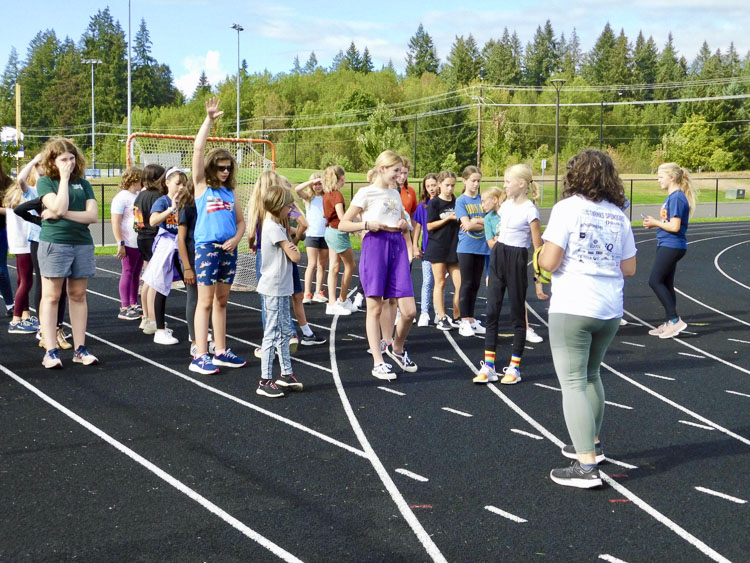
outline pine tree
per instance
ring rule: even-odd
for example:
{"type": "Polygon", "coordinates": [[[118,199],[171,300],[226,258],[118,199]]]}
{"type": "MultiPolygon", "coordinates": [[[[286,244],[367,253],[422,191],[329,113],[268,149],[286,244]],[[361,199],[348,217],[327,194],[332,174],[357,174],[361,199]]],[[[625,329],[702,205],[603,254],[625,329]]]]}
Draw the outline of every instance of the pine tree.
{"type": "Polygon", "coordinates": [[[439,68],[439,61],[436,48],[431,37],[424,29],[423,25],[420,23],[416,33],[410,38],[409,43],[406,60],[406,75],[410,76],[421,77],[426,71],[437,75],[439,68]]]}
{"type": "Polygon", "coordinates": [[[345,56],[342,50],[339,50],[332,62],[331,71],[334,72],[342,68],[343,68],[344,60],[345,56]]]}
{"type": "Polygon", "coordinates": [[[616,40],[610,24],[608,22],[600,35],[591,51],[587,55],[585,64],[583,70],[584,77],[589,84],[608,84],[608,79],[612,73],[612,61],[615,48],[616,40]]]}
{"type": "Polygon", "coordinates": [[[152,43],[150,39],[150,34],[146,25],[145,19],[141,19],[139,29],[135,37],[133,45],[133,64],[137,66],[152,66],[156,61],[151,55],[151,49],[152,43]]]}
{"type": "Polygon", "coordinates": [[[615,84],[619,85],[632,83],[632,49],[622,28],[620,34],[616,40],[612,52],[612,56],[611,65],[605,81],[609,84],[615,84]]]}
{"type": "Polygon", "coordinates": [[[457,85],[466,85],[479,76],[481,68],[482,60],[473,36],[469,35],[469,38],[465,40],[462,36],[457,36],[449,54],[447,58],[447,63],[443,70],[444,74],[457,85]]]}
{"type": "MultiPolygon", "coordinates": [[[[640,31],[636,42],[633,54],[633,81],[637,84],[653,84],[656,80],[659,54],[655,43],[652,37],[646,40],[640,31]]],[[[644,96],[650,99],[652,92],[650,91],[645,91],[644,96]]]]}
{"type": "Polygon", "coordinates": [[[21,69],[17,51],[14,46],[11,49],[7,64],[0,80],[0,124],[14,123],[14,112],[15,86],[19,79],[21,69]]]}
{"type": "Polygon", "coordinates": [[[318,60],[313,50],[310,55],[303,69],[304,73],[309,74],[314,74],[318,67],[318,60]]]}
{"type": "MultiPolygon", "coordinates": [[[[657,67],[657,82],[664,83],[672,83],[681,81],[685,77],[685,72],[680,61],[677,57],[677,53],[673,45],[673,37],[670,31],[668,35],[668,39],[659,59],[657,67]]],[[[676,93],[676,89],[663,89],[656,92],[655,95],[658,99],[667,99],[673,97],[676,93]]]]}
{"type": "MultiPolygon", "coordinates": [[[[22,86],[22,90],[24,113],[24,127],[52,127],[55,121],[55,101],[50,93],[52,84],[51,80],[54,76],[59,45],[55,32],[51,30],[39,31],[29,44],[25,62],[19,80],[22,86]]],[[[84,90],[77,93],[90,104],[90,95],[84,90]]]]}
{"type": "Polygon", "coordinates": [[[722,72],[724,77],[736,76],[740,74],[741,66],[740,59],[733,42],[730,42],[730,46],[728,47],[727,52],[722,58],[722,72]]]}
{"type": "Polygon", "coordinates": [[[690,66],[689,71],[691,75],[696,76],[700,76],[707,61],[711,58],[712,54],[710,49],[708,43],[704,40],[700,49],[694,60],[690,66]]]}
{"type": "Polygon", "coordinates": [[[568,81],[572,81],[576,76],[580,70],[582,55],[580,44],[576,29],[574,27],[570,41],[565,41],[564,35],[561,36],[560,44],[561,64],[561,69],[568,81]]]}
{"type": "Polygon", "coordinates": [[[211,85],[204,70],[202,71],[195,91],[192,98],[198,98],[203,94],[211,92],[211,85]]]}
{"type": "Polygon", "coordinates": [[[361,72],[366,74],[372,72],[374,69],[373,62],[369,50],[366,45],[361,58],[360,67],[361,72]]]}
{"type": "Polygon", "coordinates": [[[349,47],[345,53],[342,63],[342,68],[348,69],[357,72],[361,71],[362,65],[362,60],[360,54],[352,40],[349,47]]]}
{"type": "Polygon", "coordinates": [[[296,54],[293,61],[293,66],[290,72],[294,75],[298,75],[303,73],[302,67],[301,67],[298,54],[297,56],[296,54]]]}
{"type": "Polygon", "coordinates": [[[524,68],[525,82],[530,85],[537,86],[541,86],[551,77],[559,72],[559,55],[553,29],[549,20],[547,20],[544,27],[538,26],[533,40],[527,47],[524,59],[524,68]]]}

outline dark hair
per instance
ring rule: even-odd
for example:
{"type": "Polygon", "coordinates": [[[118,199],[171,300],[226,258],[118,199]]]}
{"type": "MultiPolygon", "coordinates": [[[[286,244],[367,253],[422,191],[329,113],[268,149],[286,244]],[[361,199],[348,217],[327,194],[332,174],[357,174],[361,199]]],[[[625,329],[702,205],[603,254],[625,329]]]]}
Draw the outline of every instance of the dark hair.
{"type": "Polygon", "coordinates": [[[422,186],[420,196],[420,201],[425,203],[430,200],[430,196],[426,189],[426,180],[432,179],[439,183],[437,174],[433,173],[429,173],[424,176],[422,182],[422,186]]]}
{"type": "Polygon", "coordinates": [[[613,161],[609,155],[601,151],[590,149],[586,149],[573,156],[567,163],[565,175],[563,179],[563,198],[579,195],[591,201],[598,202],[606,200],[620,208],[624,207],[626,202],[624,187],[613,161]]]}
{"type": "Polygon", "coordinates": [[[161,180],[163,175],[165,174],[165,168],[158,164],[148,164],[143,170],[141,177],[143,187],[148,190],[155,190],[159,191],[161,195],[165,195],[165,185],[161,180]]]}
{"type": "Polygon", "coordinates": [[[206,157],[204,168],[205,172],[206,183],[211,187],[216,189],[222,187],[222,183],[218,177],[218,162],[225,160],[229,160],[232,167],[226,181],[223,183],[225,187],[231,190],[236,190],[236,172],[237,165],[235,159],[230,152],[222,148],[215,148],[210,151],[206,157]]]}
{"type": "Polygon", "coordinates": [[[466,167],[465,167],[462,173],[462,177],[464,180],[468,180],[472,174],[480,174],[481,177],[481,170],[476,166],[470,165],[466,167]]]}
{"type": "Polygon", "coordinates": [[[47,141],[42,150],[42,155],[40,163],[46,175],[52,179],[59,180],[60,174],[55,162],[56,158],[62,154],[67,153],[72,153],[75,157],[75,166],[70,176],[71,180],[84,177],[86,161],[81,151],[71,140],[60,137],[53,137],[47,141]]]}

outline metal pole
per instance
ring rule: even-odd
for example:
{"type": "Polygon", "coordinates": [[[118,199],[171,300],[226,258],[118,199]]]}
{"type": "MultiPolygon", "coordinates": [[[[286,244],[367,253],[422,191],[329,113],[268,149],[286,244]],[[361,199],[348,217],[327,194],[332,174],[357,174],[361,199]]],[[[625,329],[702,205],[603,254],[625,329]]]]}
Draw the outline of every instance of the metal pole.
{"type": "Polygon", "coordinates": [[[101,242],[100,246],[105,246],[105,232],[104,209],[104,204],[105,206],[104,197],[104,184],[101,184],[101,206],[100,210],[101,220],[101,242]]]}
{"type": "Polygon", "coordinates": [[[240,139],[240,67],[240,32],[245,29],[240,25],[235,23],[231,27],[237,31],[237,69],[238,69],[236,81],[236,102],[237,106],[236,111],[236,118],[237,122],[236,127],[236,137],[240,139]]]}
{"type": "Polygon", "coordinates": [[[91,126],[92,148],[92,169],[96,169],[95,142],[95,116],[94,71],[94,65],[103,63],[101,59],[83,59],[82,63],[91,65],[91,93],[92,97],[91,106],[91,126]]]}
{"type": "Polygon", "coordinates": [[[718,218],[718,201],[719,183],[719,179],[717,176],[715,186],[715,217],[718,218]]]}
{"type": "Polygon", "coordinates": [[[603,150],[603,118],[604,102],[603,97],[601,101],[600,116],[599,141],[599,151],[603,150]]]}
{"type": "Polygon", "coordinates": [[[131,2],[128,0],[128,51],[127,82],[127,133],[129,138],[132,132],[132,115],[131,117],[132,103],[131,78],[131,2]]]}
{"type": "Polygon", "coordinates": [[[297,129],[295,126],[294,133],[294,166],[292,167],[296,168],[297,166],[297,129]]]}
{"type": "Polygon", "coordinates": [[[413,160],[414,174],[417,175],[417,142],[418,120],[418,114],[415,114],[414,123],[414,139],[413,156],[413,160]]]}
{"type": "Polygon", "coordinates": [[[554,203],[557,203],[558,191],[558,180],[559,158],[559,116],[560,94],[560,90],[565,82],[565,79],[553,79],[550,81],[556,89],[556,113],[555,136],[555,178],[554,203]]]}
{"type": "Polygon", "coordinates": [[[478,104],[478,118],[477,141],[477,162],[476,166],[481,170],[481,132],[482,120],[483,90],[483,86],[480,81],[480,92],[478,104]]]}

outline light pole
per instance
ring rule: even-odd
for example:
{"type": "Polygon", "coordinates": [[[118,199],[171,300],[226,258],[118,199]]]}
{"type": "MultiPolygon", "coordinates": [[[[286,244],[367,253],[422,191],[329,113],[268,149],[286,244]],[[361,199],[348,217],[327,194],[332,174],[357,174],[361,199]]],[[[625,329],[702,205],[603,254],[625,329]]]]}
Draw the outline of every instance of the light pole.
{"type": "Polygon", "coordinates": [[[92,148],[92,169],[95,169],[96,160],[95,159],[95,108],[94,85],[94,66],[103,62],[99,59],[82,59],[83,64],[91,64],[91,98],[92,96],[91,105],[91,126],[92,148]]]}
{"type": "Polygon", "coordinates": [[[230,27],[237,31],[237,53],[238,67],[236,83],[237,98],[236,102],[237,106],[236,114],[237,116],[236,133],[236,137],[239,138],[240,136],[240,32],[245,29],[240,25],[235,23],[230,27]]]}
{"type": "Polygon", "coordinates": [[[555,189],[554,202],[557,203],[558,191],[558,179],[559,157],[559,117],[560,95],[560,91],[566,80],[558,78],[550,81],[556,89],[556,112],[555,135],[555,189]]]}

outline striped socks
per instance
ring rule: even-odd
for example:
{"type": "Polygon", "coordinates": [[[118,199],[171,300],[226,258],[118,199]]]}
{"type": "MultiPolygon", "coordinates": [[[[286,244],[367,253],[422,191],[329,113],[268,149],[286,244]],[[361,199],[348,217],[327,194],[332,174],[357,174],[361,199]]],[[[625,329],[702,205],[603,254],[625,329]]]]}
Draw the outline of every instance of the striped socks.
{"type": "Polygon", "coordinates": [[[516,355],[512,355],[511,357],[510,364],[511,367],[520,368],[521,358],[521,357],[516,355]]]}
{"type": "Polygon", "coordinates": [[[484,364],[493,369],[495,369],[495,355],[496,355],[494,351],[485,351],[484,356],[484,364]]]}

